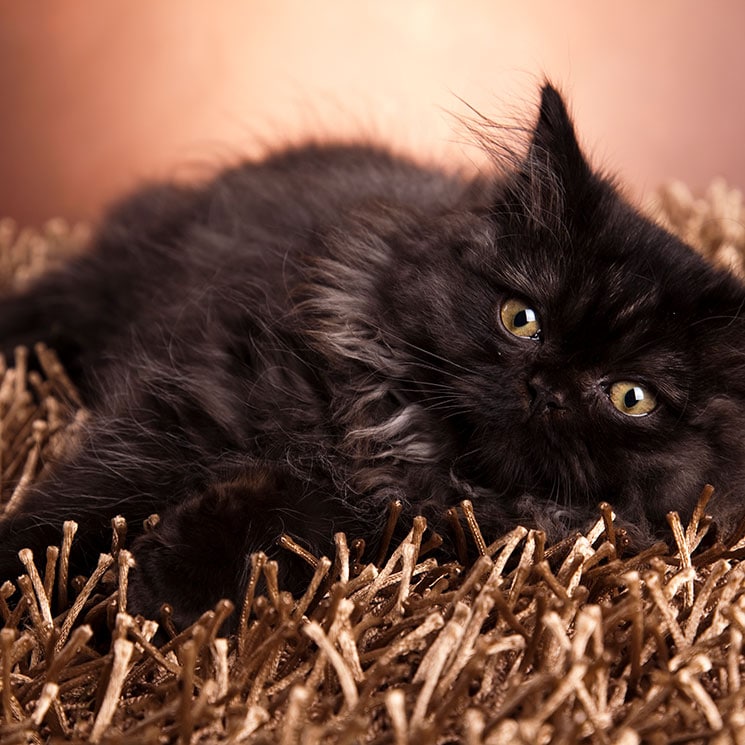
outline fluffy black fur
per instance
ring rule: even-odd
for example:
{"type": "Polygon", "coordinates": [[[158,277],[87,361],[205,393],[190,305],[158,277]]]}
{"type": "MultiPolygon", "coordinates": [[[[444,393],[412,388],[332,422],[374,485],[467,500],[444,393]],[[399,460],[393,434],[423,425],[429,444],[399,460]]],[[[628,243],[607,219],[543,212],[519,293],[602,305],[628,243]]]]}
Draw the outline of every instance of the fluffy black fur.
{"type": "MultiPolygon", "coordinates": [[[[57,349],[94,415],[78,454],[52,468],[0,525],[0,576],[18,574],[17,549],[58,542],[62,520],[73,518],[82,525],[74,563],[88,570],[110,541],[110,518],[124,514],[133,531],[154,511],[163,518],[157,528],[135,538],[134,609],[152,613],[169,600],[183,624],[222,596],[240,598],[251,551],[270,550],[283,530],[316,552],[329,552],[336,529],[367,538],[379,535],[389,499],[402,499],[408,516],[421,512],[440,531],[444,509],[468,496],[489,538],[521,521],[545,528],[552,538],[594,520],[600,500],[612,502],[639,545],[651,541],[673,508],[687,515],[706,481],[718,488],[718,514],[726,521],[738,509],[745,477],[744,287],[638,213],[584,160],[560,94],[546,85],[528,152],[505,173],[500,159],[493,176],[469,179],[367,146],[305,146],[231,169],[203,188],[159,187],[138,194],[109,216],[89,254],[0,305],[0,337],[5,351],[42,339],[57,349]],[[637,382],[658,404],[647,416],[630,417],[613,406],[611,392],[618,381],[637,382]],[[522,300],[541,320],[533,339],[511,334],[500,317],[509,298],[522,300]]],[[[286,581],[297,587],[303,574],[287,553],[281,558],[286,581]]]]}

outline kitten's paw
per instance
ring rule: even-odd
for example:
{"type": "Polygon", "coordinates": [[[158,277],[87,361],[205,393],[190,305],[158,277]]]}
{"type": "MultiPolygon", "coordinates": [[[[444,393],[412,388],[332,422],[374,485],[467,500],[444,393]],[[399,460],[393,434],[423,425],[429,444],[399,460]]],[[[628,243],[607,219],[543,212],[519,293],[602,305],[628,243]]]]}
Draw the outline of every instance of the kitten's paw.
{"type": "Polygon", "coordinates": [[[205,562],[192,552],[194,547],[169,535],[168,525],[158,525],[156,530],[139,537],[132,546],[135,564],[131,571],[127,595],[127,611],[133,615],[140,614],[145,617],[160,622],[164,603],[172,607],[171,619],[178,630],[184,629],[197,620],[204,612],[213,608],[220,599],[234,595],[223,587],[217,587],[209,573],[205,572],[205,562]]]}

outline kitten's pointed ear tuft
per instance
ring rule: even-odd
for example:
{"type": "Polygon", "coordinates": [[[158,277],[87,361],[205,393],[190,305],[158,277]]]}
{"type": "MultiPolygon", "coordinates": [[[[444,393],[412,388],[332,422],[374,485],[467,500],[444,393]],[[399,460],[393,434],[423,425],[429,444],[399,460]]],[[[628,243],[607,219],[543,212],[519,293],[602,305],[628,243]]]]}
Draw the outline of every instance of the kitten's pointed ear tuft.
{"type": "Polygon", "coordinates": [[[528,161],[533,167],[537,165],[548,166],[566,187],[577,180],[587,178],[590,170],[578,143],[573,123],[561,94],[548,82],[542,89],[540,110],[538,120],[534,130],[528,157],[528,161]]]}
{"type": "Polygon", "coordinates": [[[551,226],[550,232],[559,235],[566,227],[569,220],[591,220],[592,195],[598,193],[595,188],[597,181],[578,144],[573,124],[561,95],[552,85],[546,84],[542,90],[540,111],[528,152],[521,164],[507,193],[507,213],[525,216],[538,226],[551,226]]]}

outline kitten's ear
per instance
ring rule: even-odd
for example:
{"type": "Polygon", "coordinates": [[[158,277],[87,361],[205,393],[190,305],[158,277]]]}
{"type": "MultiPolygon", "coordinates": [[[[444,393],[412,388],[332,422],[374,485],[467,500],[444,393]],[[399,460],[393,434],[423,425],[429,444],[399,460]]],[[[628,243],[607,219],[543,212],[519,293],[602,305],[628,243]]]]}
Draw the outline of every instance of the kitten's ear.
{"type": "Polygon", "coordinates": [[[575,129],[561,94],[551,85],[547,83],[542,89],[539,116],[533,134],[527,160],[528,165],[534,167],[538,166],[547,167],[557,176],[566,189],[579,180],[586,180],[590,174],[590,169],[583,155],[577,140],[575,129]]]}
{"type": "Polygon", "coordinates": [[[546,84],[542,89],[540,110],[527,154],[518,170],[516,188],[513,192],[527,215],[534,220],[545,224],[551,218],[565,219],[588,205],[584,203],[587,193],[587,186],[593,182],[593,174],[579,146],[573,124],[561,95],[552,85],[546,84]]]}

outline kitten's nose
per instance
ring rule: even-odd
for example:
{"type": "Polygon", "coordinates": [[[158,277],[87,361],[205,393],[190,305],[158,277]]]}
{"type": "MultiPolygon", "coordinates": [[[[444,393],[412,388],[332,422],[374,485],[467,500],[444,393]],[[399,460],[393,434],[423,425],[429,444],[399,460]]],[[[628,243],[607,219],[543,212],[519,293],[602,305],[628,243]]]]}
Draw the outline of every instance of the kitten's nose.
{"type": "Polygon", "coordinates": [[[541,375],[537,374],[530,378],[526,385],[531,398],[531,410],[536,413],[555,412],[568,409],[566,391],[550,383],[541,375]]]}

